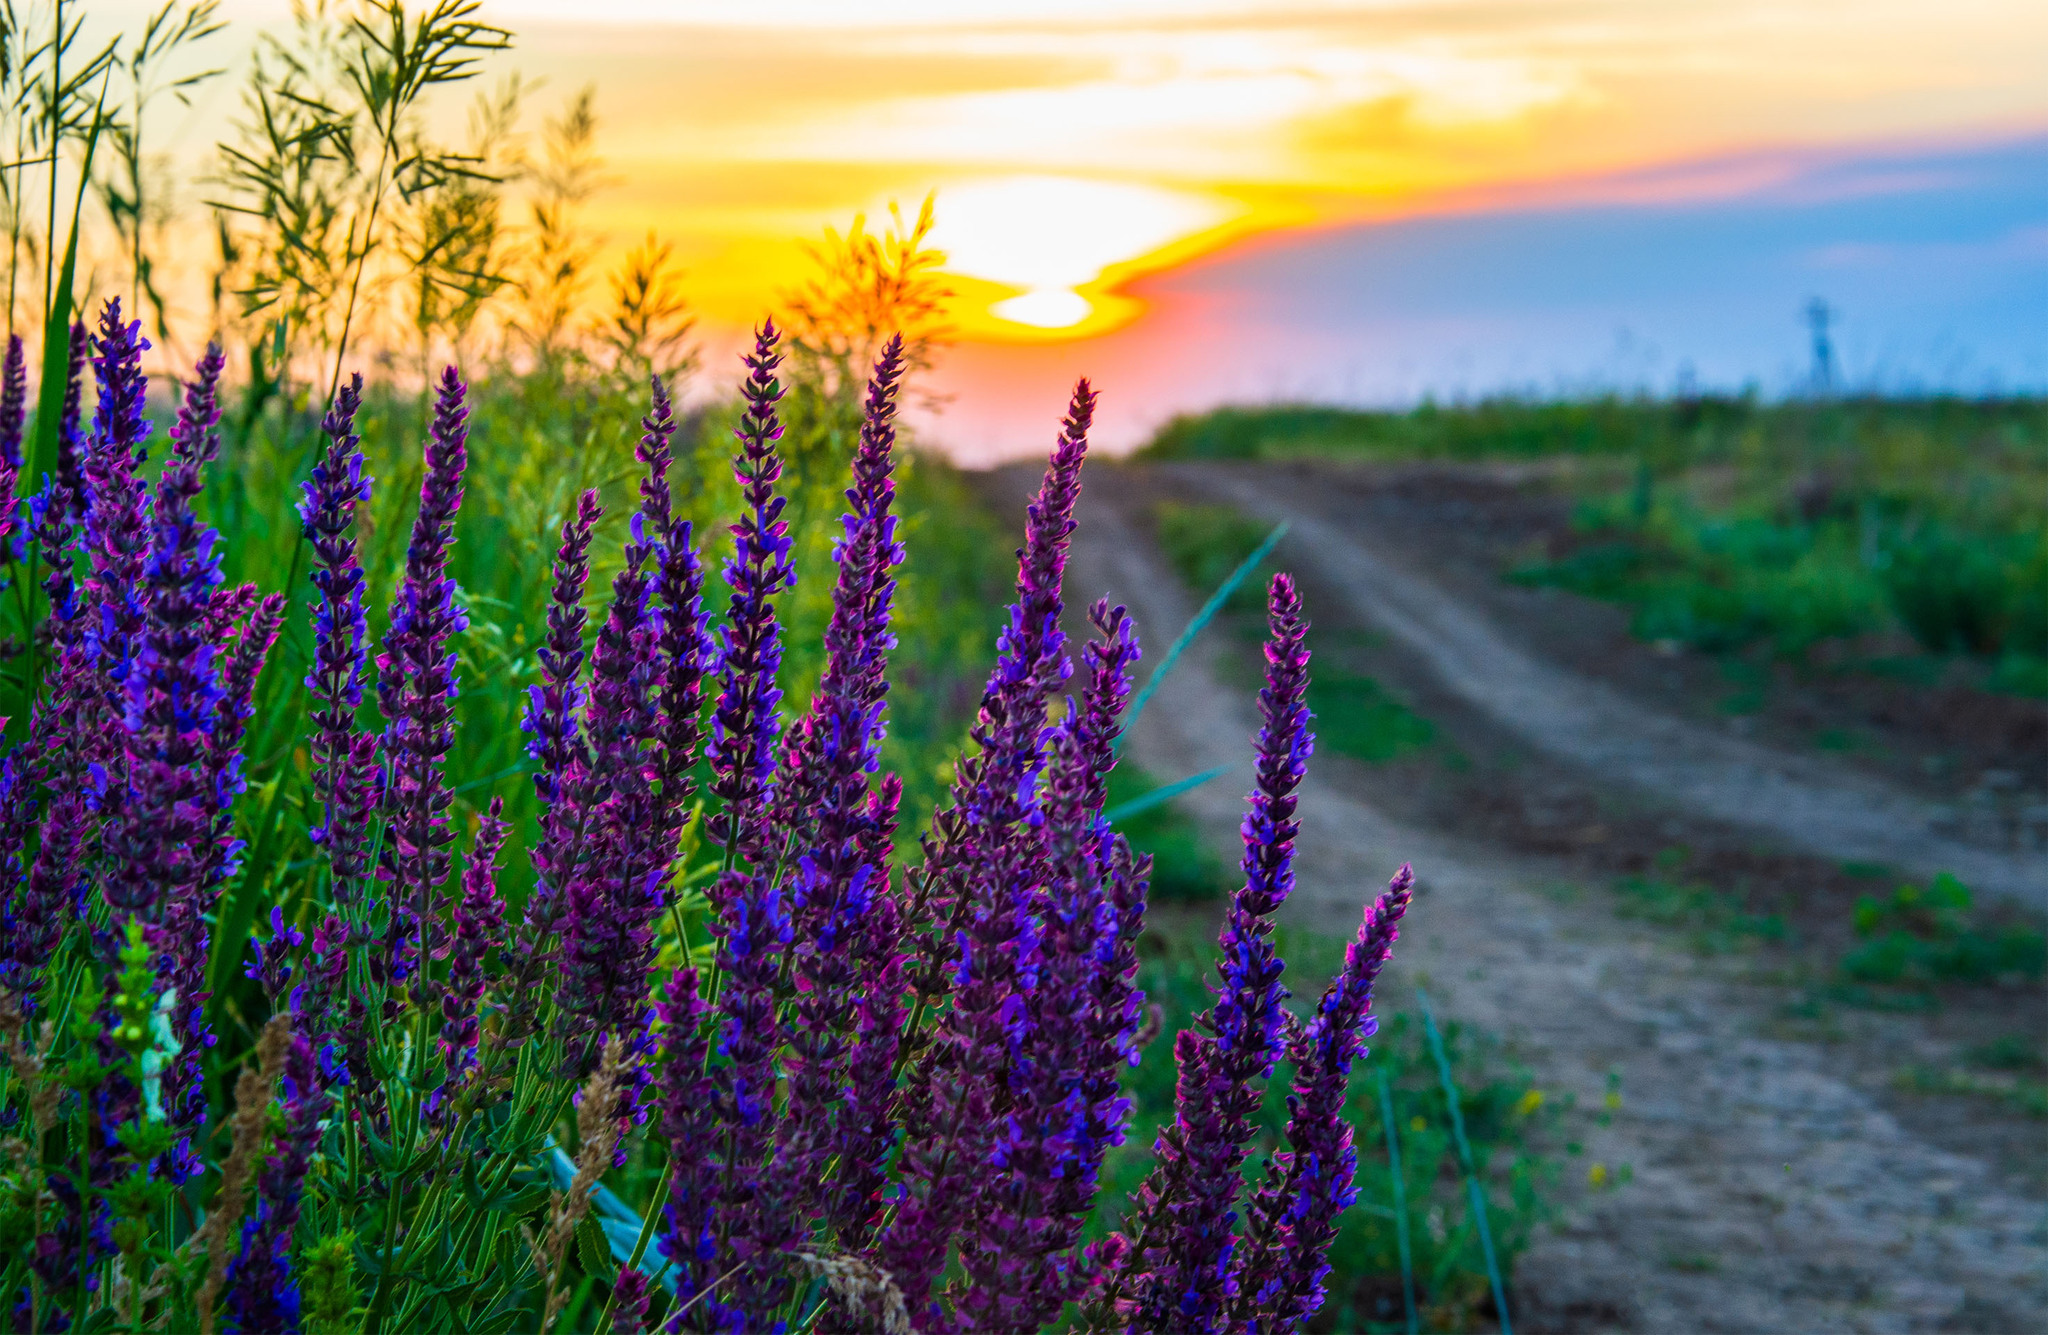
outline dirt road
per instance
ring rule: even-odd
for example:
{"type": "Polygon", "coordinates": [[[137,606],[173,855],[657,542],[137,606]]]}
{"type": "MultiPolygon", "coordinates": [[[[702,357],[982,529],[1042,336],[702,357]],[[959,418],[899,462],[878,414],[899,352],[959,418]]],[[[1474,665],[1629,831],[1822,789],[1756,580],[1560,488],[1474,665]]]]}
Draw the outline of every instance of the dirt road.
{"type": "MultiPolygon", "coordinates": [[[[1700,957],[1665,932],[1619,920],[1600,897],[1556,894],[1573,864],[1390,814],[1359,765],[1318,756],[1305,789],[1298,892],[1287,911],[1304,925],[1349,933],[1364,902],[1402,859],[1415,863],[1422,886],[1390,977],[1393,1005],[1426,982],[1440,1007],[1505,1037],[1548,1090],[1597,1106],[1610,1070],[1621,1073],[1626,1102],[1610,1126],[1588,1132],[1587,1159],[1633,1168],[1620,1190],[1569,1193],[1562,1218],[1520,1261],[1516,1297],[1522,1330],[1793,1331],[2030,1330],[2048,1305],[2048,1207],[1987,1139],[1899,1113],[1888,1096],[1888,1073],[1901,1049],[1941,1045],[1914,1020],[1849,1021],[1825,1043],[1788,1037],[1778,1020],[1789,991],[1744,956],[1700,957]]],[[[1254,706],[1228,638],[1211,633],[1156,695],[1132,734],[1132,758],[1162,778],[1231,763],[1237,770],[1182,799],[1222,851],[1232,846],[1247,778],[1254,706]]],[[[1156,479],[1108,468],[1088,479],[1069,586],[1071,605],[1105,592],[1130,606],[1154,658],[1190,618],[1195,604],[1147,543],[1137,512],[1156,479]]],[[[1511,661],[1500,682],[1473,655],[1486,645],[1483,625],[1445,634],[1440,619],[1419,624],[1418,639],[1451,644],[1478,700],[1540,712],[1541,673],[1511,661]]],[[[990,489],[1013,514],[1033,479],[1017,471],[991,478],[990,489]]],[[[1372,583],[1375,568],[1357,561],[1323,584],[1372,583]]],[[[1653,748],[1625,751],[1646,775],[1662,774],[1653,748]]],[[[1571,727],[1531,723],[1563,746],[1571,727]]],[[[1429,610],[1405,602],[1394,615],[1415,619],[1429,610]]],[[[1336,534],[1308,533],[1342,552],[1336,534]]]]}
{"type": "Polygon", "coordinates": [[[1288,484],[1289,478],[1256,468],[1180,469],[1179,480],[1260,518],[1292,524],[1282,557],[1313,569],[1359,613],[1420,656],[1447,687],[1539,749],[1679,808],[1713,817],[1829,859],[1879,862],[1926,877],[1948,870],[1981,893],[2048,911],[2048,855],[1964,843],[1940,832],[1953,818],[1949,809],[1817,756],[1791,754],[1645,708],[1606,685],[1558,669],[1522,649],[1417,569],[1401,535],[1342,520],[1342,501],[1288,484]]]}

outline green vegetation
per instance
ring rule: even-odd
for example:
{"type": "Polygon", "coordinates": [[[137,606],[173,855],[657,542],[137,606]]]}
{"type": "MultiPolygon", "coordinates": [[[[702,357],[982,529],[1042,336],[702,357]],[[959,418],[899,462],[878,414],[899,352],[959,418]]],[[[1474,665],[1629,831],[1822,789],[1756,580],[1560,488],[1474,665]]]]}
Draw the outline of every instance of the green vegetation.
{"type": "Polygon", "coordinates": [[[1857,903],[1854,926],[1861,943],[1846,954],[1840,964],[1842,975],[1856,983],[1883,985],[1984,984],[2008,978],[2039,979],[2048,968],[2048,939],[2032,927],[1984,925],[1974,918],[1971,891],[1952,875],[1943,873],[1925,888],[1907,883],[1886,897],[1864,896],[1857,903]]]}
{"type": "MultiPolygon", "coordinates": [[[[1424,1331],[1469,1331],[1492,1311],[1487,1275],[1452,1136],[1446,1095],[1425,1037],[1421,1013],[1381,1006],[1381,1026],[1353,1080],[1348,1115],[1358,1156],[1359,1202],[1346,1216],[1330,1255],[1329,1301],[1310,1327],[1317,1331],[1399,1330],[1403,1320],[1399,1239],[1378,1081],[1383,1072],[1391,1085],[1420,1325],[1424,1331]]],[[[1459,1093],[1459,1107],[1486,1195],[1493,1240],[1508,1271],[1544,1215],[1542,1192],[1556,1176],[1556,1163],[1542,1151],[1569,1106],[1547,1098],[1501,1052],[1471,1031],[1449,1023],[1442,1031],[1459,1093]]],[[[1137,1114],[1131,1137],[1104,1168],[1118,1186],[1136,1185],[1150,1165],[1155,1132],[1173,1111],[1173,1065],[1159,1061],[1174,1032],[1209,1002],[1215,948],[1155,931],[1146,939],[1154,950],[1141,969],[1141,987],[1163,1010],[1161,1034],[1127,1083],[1137,1114]]],[[[1321,979],[1339,958],[1340,943],[1291,935],[1286,943],[1290,979],[1321,979]]],[[[1263,1115],[1266,1149],[1276,1146],[1287,1115],[1284,1090],[1292,1071],[1283,1064],[1273,1080],[1263,1115]]],[[[1247,1164],[1247,1175],[1262,1171],[1263,1153],[1247,1164]]],[[[1297,1010],[1314,1004],[1311,996],[1295,998],[1297,1010]]]]}
{"type": "MultiPolygon", "coordinates": [[[[1382,763],[1431,745],[1435,738],[1434,726],[1391,696],[1375,679],[1346,667],[1342,653],[1344,635],[1324,631],[1317,636],[1318,656],[1309,694],[1319,749],[1370,763],[1382,763]]],[[[1153,506],[1156,539],[1163,554],[1190,592],[1210,594],[1265,540],[1270,529],[1229,506],[1160,501],[1153,506]]],[[[1254,617],[1264,605],[1264,581],[1247,579],[1225,602],[1225,612],[1254,617]]]]}
{"type": "MultiPolygon", "coordinates": [[[[1192,903],[1227,898],[1240,879],[1207,844],[1198,825],[1169,799],[1115,820],[1116,830],[1128,837],[1135,849],[1154,858],[1149,897],[1151,903],[1192,903]]],[[[1110,774],[1108,808],[1111,812],[1161,787],[1156,777],[1124,758],[1110,774]]]]}
{"type": "Polygon", "coordinates": [[[1634,876],[1619,877],[1613,885],[1619,898],[1618,915],[1682,930],[1694,950],[1711,954],[1725,953],[1754,943],[1784,941],[1790,930],[1781,915],[1747,912],[1739,897],[1700,881],[1683,882],[1659,876],[1634,876]]]}
{"type": "Polygon", "coordinates": [[[1866,659],[1897,657],[1900,647],[1932,663],[1953,657],[1977,664],[1976,677],[1989,689],[2048,698],[2048,400],[1873,399],[1768,405],[1749,398],[1638,400],[1607,398],[1562,404],[1505,399],[1392,414],[1306,407],[1224,410],[1169,422],[1144,453],[1154,459],[1557,460],[1559,480],[1580,495],[1571,539],[1512,570],[1512,579],[1567,588],[1629,606],[1636,636],[1726,655],[1754,648],[1798,659],[1833,641],[1866,659]]]}
{"type": "Polygon", "coordinates": [[[1367,763],[1381,763],[1429,746],[1435,739],[1434,725],[1391,697],[1375,679],[1346,669],[1338,656],[1326,655],[1309,693],[1310,706],[1315,713],[1319,747],[1367,763]]]}
{"type": "MultiPolygon", "coordinates": [[[[1267,535],[1270,527],[1243,515],[1231,506],[1160,501],[1151,508],[1157,543],[1187,587],[1206,596],[1218,589],[1240,564],[1250,557],[1267,535]]],[[[1223,611],[1234,614],[1257,613],[1265,607],[1267,569],[1263,568],[1244,580],[1225,601],[1223,611]]]]}

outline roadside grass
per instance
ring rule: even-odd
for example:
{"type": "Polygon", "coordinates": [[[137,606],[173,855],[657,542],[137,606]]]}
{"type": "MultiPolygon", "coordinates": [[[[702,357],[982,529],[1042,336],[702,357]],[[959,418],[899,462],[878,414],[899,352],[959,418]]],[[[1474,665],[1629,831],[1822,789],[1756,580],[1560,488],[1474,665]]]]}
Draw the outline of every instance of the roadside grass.
{"type": "MultiPolygon", "coordinates": [[[[1136,850],[1154,857],[1149,897],[1151,903],[1187,904],[1221,900],[1230,894],[1238,881],[1234,871],[1207,845],[1196,822],[1170,799],[1114,821],[1117,831],[1127,836],[1136,850]]],[[[1127,759],[1120,759],[1109,778],[1107,808],[1112,811],[1162,787],[1157,778],[1127,759]]],[[[1229,782],[1228,774],[1214,781],[1229,782]]]]}
{"type": "MultiPolygon", "coordinates": [[[[1404,1330],[1400,1230],[1378,1088],[1383,1074],[1390,1089],[1420,1330],[1448,1332],[1490,1328],[1494,1318],[1489,1282],[1451,1130],[1447,1096],[1426,1040],[1420,1012],[1384,1003],[1370,1055],[1354,1069],[1348,1113],[1358,1159],[1358,1202],[1344,1217],[1330,1255],[1329,1300],[1309,1328],[1317,1332],[1404,1330]]],[[[1556,1149],[1574,1101],[1546,1096],[1494,1041],[1451,1022],[1441,1029],[1498,1256],[1507,1274],[1550,1208],[1545,1203],[1562,1170],[1556,1149]]],[[[1174,1072],[1169,1037],[1211,1003],[1216,948],[1179,920],[1147,934],[1140,981],[1149,1001],[1160,1006],[1164,1028],[1125,1085],[1136,1110],[1132,1133],[1104,1167],[1117,1188],[1104,1199],[1120,1199],[1150,1171],[1157,1132],[1173,1115],[1174,1072]]],[[[1296,1013],[1306,1013],[1341,960],[1341,941],[1288,931],[1284,943],[1296,1013]]],[[[1282,1146],[1290,1065],[1276,1067],[1261,1115],[1262,1137],[1245,1171],[1248,1184],[1257,1182],[1267,1155],[1282,1146]]],[[[1118,1221],[1104,1215],[1095,1226],[1105,1231],[1118,1221]]]]}
{"type": "Polygon", "coordinates": [[[1943,872],[1926,887],[1904,884],[1887,896],[1862,896],[1855,909],[1854,931],[1861,942],[1842,957],[1839,970],[1850,982],[1876,986],[1925,988],[1949,984],[1979,985],[2040,980],[2048,969],[2048,936],[2028,925],[1986,923],[1975,913],[1970,890],[1953,876],[1943,872]]]}
{"type": "MultiPolygon", "coordinates": [[[[1365,637],[1342,632],[1320,632],[1311,640],[1315,653],[1309,696],[1319,751],[1344,755],[1367,764],[1380,764],[1429,747],[1437,740],[1435,726],[1394,697],[1376,679],[1349,666],[1346,653],[1365,637]]],[[[1271,530],[1228,505],[1159,501],[1152,508],[1155,540],[1187,590],[1205,597],[1254,552],[1271,530]]],[[[1256,638],[1264,629],[1258,617],[1264,605],[1265,578],[1248,579],[1226,600],[1224,611],[1237,617],[1246,638],[1256,638]]]]}
{"type": "MultiPolygon", "coordinates": [[[[1233,571],[1255,551],[1270,528],[1226,505],[1184,503],[1163,499],[1151,507],[1156,542],[1185,584],[1205,596],[1219,588],[1233,571]]],[[[1270,558],[1225,599],[1223,611],[1234,614],[1257,613],[1264,607],[1266,586],[1272,563],[1270,558]]]]}
{"type": "Polygon", "coordinates": [[[1553,585],[1626,605],[1636,637],[1724,656],[1749,652],[1861,671],[1867,658],[1957,665],[1986,691],[2048,699],[2048,399],[1853,399],[1766,404],[1749,397],[1607,398],[1568,402],[1498,399],[1391,414],[1292,405],[1222,410],[1169,422],[1140,455],[1154,459],[1558,461],[1557,477],[1581,497],[1570,540],[1534,555],[1508,574],[1523,583],[1553,585]]]}
{"type": "Polygon", "coordinates": [[[1617,915],[1680,931],[1692,949],[1703,954],[1727,954],[1756,944],[1785,942],[1791,937],[1790,929],[1781,914],[1756,914],[1745,909],[1740,896],[1702,882],[1671,879],[1661,876],[1631,875],[1617,878],[1613,885],[1617,896],[1617,915]]]}

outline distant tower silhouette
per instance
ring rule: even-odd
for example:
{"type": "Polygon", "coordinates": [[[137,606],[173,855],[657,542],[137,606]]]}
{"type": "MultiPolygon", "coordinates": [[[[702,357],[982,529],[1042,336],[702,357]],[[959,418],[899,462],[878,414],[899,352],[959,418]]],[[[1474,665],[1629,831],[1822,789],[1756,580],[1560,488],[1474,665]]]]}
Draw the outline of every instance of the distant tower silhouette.
{"type": "Polygon", "coordinates": [[[1817,396],[1824,397],[1831,395],[1834,378],[1834,355],[1829,330],[1837,312],[1823,299],[1816,295],[1806,307],[1804,313],[1811,331],[1812,349],[1811,392],[1817,396]]]}

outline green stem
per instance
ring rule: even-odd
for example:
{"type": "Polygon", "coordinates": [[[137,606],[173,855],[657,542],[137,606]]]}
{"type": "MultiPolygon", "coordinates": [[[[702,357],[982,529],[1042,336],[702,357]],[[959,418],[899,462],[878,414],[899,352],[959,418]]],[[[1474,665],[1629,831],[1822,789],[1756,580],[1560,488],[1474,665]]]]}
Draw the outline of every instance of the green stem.
{"type": "Polygon", "coordinates": [[[1390,1165],[1399,1258],[1401,1270],[1407,1335],[1417,1335],[1418,1321],[1415,1298],[1408,1210],[1394,1111],[1387,1074],[1383,1067],[1378,1074],[1378,1088],[1390,1165]]]}

